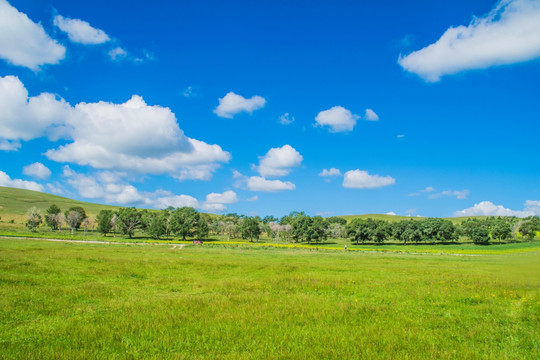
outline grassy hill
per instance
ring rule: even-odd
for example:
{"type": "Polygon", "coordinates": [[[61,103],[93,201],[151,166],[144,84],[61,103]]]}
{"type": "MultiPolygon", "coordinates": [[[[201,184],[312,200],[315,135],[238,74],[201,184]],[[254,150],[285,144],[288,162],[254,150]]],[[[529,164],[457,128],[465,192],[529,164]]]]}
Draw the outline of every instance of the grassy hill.
{"type": "MultiPolygon", "coordinates": [[[[89,216],[93,216],[97,215],[101,209],[109,209],[114,210],[120,207],[79,201],[60,196],[34,191],[0,186],[0,215],[3,221],[14,219],[18,220],[25,215],[28,210],[34,206],[43,210],[47,209],[52,204],[56,204],[64,211],[73,206],[80,206],[84,208],[89,216]]],[[[406,216],[379,214],[364,214],[362,215],[349,215],[341,216],[349,222],[353,219],[357,218],[361,218],[365,219],[370,218],[392,222],[411,219],[423,219],[419,218],[406,216]]],[[[457,218],[447,218],[455,223],[459,223],[466,219],[464,216],[457,218]]],[[[481,219],[486,217],[477,217],[481,219]]]]}
{"type": "Polygon", "coordinates": [[[118,207],[78,201],[64,197],[35,191],[5,187],[0,187],[0,215],[3,220],[7,220],[24,216],[29,209],[34,206],[40,209],[45,210],[53,204],[57,205],[64,211],[74,206],[82,206],[89,215],[94,216],[102,209],[117,209],[118,207]]]}

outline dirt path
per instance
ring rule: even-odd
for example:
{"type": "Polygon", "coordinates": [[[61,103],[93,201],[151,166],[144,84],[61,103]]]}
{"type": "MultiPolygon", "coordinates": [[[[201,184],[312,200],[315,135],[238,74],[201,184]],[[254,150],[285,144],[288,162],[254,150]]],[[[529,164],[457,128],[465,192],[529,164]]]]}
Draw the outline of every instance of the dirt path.
{"type": "Polygon", "coordinates": [[[116,245],[129,245],[148,246],[152,245],[163,246],[172,246],[172,249],[180,249],[189,244],[176,244],[154,243],[148,243],[126,242],[103,241],[91,240],[73,240],[65,239],[43,238],[20,237],[4,236],[0,236],[1,239],[13,239],[26,240],[47,241],[52,242],[75,243],[95,244],[116,245]]]}

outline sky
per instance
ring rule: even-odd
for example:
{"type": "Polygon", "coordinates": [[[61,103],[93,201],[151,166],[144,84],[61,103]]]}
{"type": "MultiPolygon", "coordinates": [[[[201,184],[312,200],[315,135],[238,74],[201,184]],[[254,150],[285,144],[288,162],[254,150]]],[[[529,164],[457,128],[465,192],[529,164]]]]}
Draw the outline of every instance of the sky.
{"type": "Polygon", "coordinates": [[[0,186],[24,188],[96,203],[153,208],[192,206],[204,212],[283,216],[294,210],[322,216],[375,213],[441,217],[479,215],[527,216],[540,213],[540,0],[466,1],[197,1],[97,0],[90,2],[55,0],[0,0],[0,186]]]}

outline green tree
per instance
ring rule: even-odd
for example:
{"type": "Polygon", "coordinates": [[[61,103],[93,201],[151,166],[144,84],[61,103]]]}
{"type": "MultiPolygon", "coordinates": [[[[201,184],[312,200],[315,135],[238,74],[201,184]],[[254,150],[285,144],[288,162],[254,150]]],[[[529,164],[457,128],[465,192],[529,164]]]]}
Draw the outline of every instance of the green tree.
{"type": "Polygon", "coordinates": [[[351,221],[351,223],[347,227],[348,234],[353,237],[353,239],[357,244],[360,242],[364,243],[365,241],[369,240],[371,235],[370,231],[370,227],[367,220],[356,218],[351,221]]]}
{"type": "Polygon", "coordinates": [[[57,215],[61,214],[61,210],[56,204],[52,204],[46,211],[45,220],[47,224],[51,229],[51,231],[56,230],[58,230],[61,224],[62,223],[58,221],[62,219],[62,218],[57,215]]]}
{"type": "Polygon", "coordinates": [[[502,240],[506,240],[510,238],[512,233],[512,227],[510,223],[504,220],[500,219],[499,220],[498,219],[492,228],[491,233],[491,234],[494,239],[498,239],[500,243],[502,240]]]}
{"type": "Polygon", "coordinates": [[[111,210],[102,210],[98,213],[97,218],[98,225],[97,230],[105,236],[112,230],[113,223],[112,225],[112,223],[114,212],[111,210]]]}
{"type": "Polygon", "coordinates": [[[519,229],[519,231],[522,235],[523,237],[527,237],[531,240],[533,240],[536,234],[536,229],[535,224],[531,221],[527,221],[523,223],[522,223],[519,229]]]}
{"type": "Polygon", "coordinates": [[[208,238],[209,232],[209,222],[210,220],[207,214],[201,214],[199,218],[199,219],[196,230],[196,234],[198,239],[201,240],[208,238]]]}
{"type": "Polygon", "coordinates": [[[254,239],[258,241],[261,231],[259,224],[259,222],[256,218],[252,217],[246,217],[243,221],[241,227],[241,235],[243,239],[249,239],[252,243],[254,239]]]}
{"type": "Polygon", "coordinates": [[[181,207],[183,208],[178,208],[173,211],[170,218],[170,227],[172,232],[181,237],[185,241],[188,236],[190,237],[194,235],[196,232],[200,216],[200,215],[194,208],[188,207],[181,207]]]}
{"type": "Polygon", "coordinates": [[[128,208],[122,208],[118,211],[118,215],[116,219],[116,225],[119,229],[124,235],[128,235],[131,240],[136,230],[140,228],[141,220],[141,213],[137,211],[137,209],[133,207],[128,208]]]}

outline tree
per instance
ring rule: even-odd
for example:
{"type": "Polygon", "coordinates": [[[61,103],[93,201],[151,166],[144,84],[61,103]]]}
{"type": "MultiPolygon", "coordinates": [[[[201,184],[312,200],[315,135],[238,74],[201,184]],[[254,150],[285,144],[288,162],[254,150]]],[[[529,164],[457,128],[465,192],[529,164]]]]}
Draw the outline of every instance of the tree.
{"type": "Polygon", "coordinates": [[[170,222],[170,227],[172,232],[181,237],[185,241],[188,236],[193,236],[196,232],[200,216],[198,212],[194,209],[190,207],[182,207],[174,210],[171,215],[170,222]]]}
{"type": "Polygon", "coordinates": [[[63,218],[56,216],[59,214],[61,214],[61,210],[56,204],[52,204],[46,211],[45,220],[47,224],[51,229],[51,231],[59,229],[59,225],[62,223],[58,223],[58,220],[62,219],[63,222],[63,218]]]}
{"type": "Polygon", "coordinates": [[[200,240],[205,239],[208,237],[209,231],[209,226],[208,224],[210,220],[209,221],[208,215],[204,214],[200,215],[196,230],[196,234],[198,239],[200,240]]]}
{"type": "Polygon", "coordinates": [[[504,220],[500,219],[498,220],[497,220],[491,231],[491,234],[494,239],[498,239],[500,241],[505,240],[510,238],[512,233],[512,227],[510,223],[504,220]]]}
{"type": "MultiPolygon", "coordinates": [[[[83,207],[77,206],[76,207],[72,207],[67,210],[65,214],[66,220],[71,227],[72,228],[72,232],[73,234],[73,229],[79,229],[83,221],[87,216],[85,211],[83,207]],[[69,212],[75,212],[79,213],[78,222],[73,226],[69,223],[68,216],[69,212]]],[[[76,216],[72,215],[72,219],[76,218],[74,217],[76,216]]]]}
{"type": "Polygon", "coordinates": [[[43,220],[41,213],[41,212],[38,208],[34,207],[33,207],[28,210],[28,211],[26,215],[27,219],[26,223],[26,227],[33,232],[35,232],[40,225],[42,224],[43,220]]]}
{"type": "Polygon", "coordinates": [[[320,242],[326,240],[327,234],[328,225],[325,221],[321,216],[316,216],[311,218],[308,225],[305,235],[309,243],[313,240],[320,242]]]}
{"type": "Polygon", "coordinates": [[[138,212],[136,208],[132,207],[130,208],[121,208],[118,212],[118,216],[116,220],[116,223],[121,232],[125,235],[128,235],[131,240],[136,230],[140,227],[141,221],[141,213],[138,212]]]}
{"type": "Polygon", "coordinates": [[[347,224],[347,220],[345,218],[339,217],[335,217],[335,216],[333,217],[329,217],[325,219],[328,224],[339,224],[344,226],[347,224]]]}
{"type": "Polygon", "coordinates": [[[361,240],[362,244],[366,241],[370,239],[370,227],[367,221],[363,219],[359,218],[354,218],[351,222],[347,227],[349,236],[352,236],[357,245],[361,240]]]}
{"type": "Polygon", "coordinates": [[[115,213],[111,210],[102,210],[98,213],[97,217],[98,227],[97,226],[98,231],[104,235],[105,237],[112,229],[112,221],[114,214],[115,213]]]}
{"type": "Polygon", "coordinates": [[[77,211],[73,210],[71,210],[66,213],[66,221],[68,225],[69,225],[71,229],[71,233],[73,234],[75,230],[79,228],[81,224],[83,219],[81,213],[77,211]]]}
{"type": "Polygon", "coordinates": [[[528,221],[523,223],[522,223],[519,229],[519,231],[522,235],[523,237],[527,237],[531,240],[533,240],[536,234],[536,229],[535,225],[532,221],[528,221]]]}
{"type": "Polygon", "coordinates": [[[168,212],[166,209],[158,213],[154,212],[148,212],[146,215],[146,225],[145,230],[151,237],[155,239],[159,239],[167,234],[168,212]]]}
{"type": "Polygon", "coordinates": [[[261,232],[261,230],[259,226],[259,222],[256,218],[252,217],[246,217],[242,223],[241,230],[241,235],[243,239],[248,239],[251,241],[255,240],[254,239],[258,240],[261,232]]]}
{"type": "Polygon", "coordinates": [[[485,244],[489,243],[490,238],[489,235],[489,230],[487,226],[483,224],[479,223],[478,225],[473,227],[470,233],[470,236],[472,240],[475,244],[485,244]]]}

